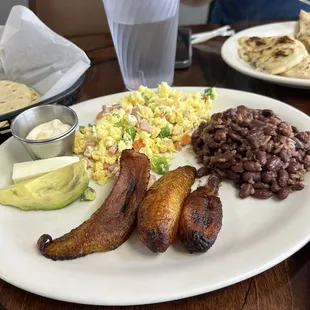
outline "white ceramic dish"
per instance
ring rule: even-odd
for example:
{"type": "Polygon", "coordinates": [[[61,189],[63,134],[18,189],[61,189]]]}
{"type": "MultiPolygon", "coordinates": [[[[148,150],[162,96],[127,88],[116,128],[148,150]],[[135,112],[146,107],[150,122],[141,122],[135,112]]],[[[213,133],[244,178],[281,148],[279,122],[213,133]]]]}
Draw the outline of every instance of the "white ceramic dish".
{"type": "MultiPolygon", "coordinates": [[[[111,189],[113,181],[102,187],[91,184],[97,191],[97,198],[94,202],[86,203],[76,202],[62,210],[26,212],[12,207],[0,206],[0,277],[7,282],[31,292],[51,298],[72,302],[100,305],[128,305],[153,303],[178,299],[208,292],[233,284],[255,275],[279,263],[305,245],[310,240],[310,203],[310,179],[308,175],[305,190],[290,195],[286,200],[280,202],[272,199],[264,201],[250,198],[245,200],[239,199],[233,186],[224,183],[220,190],[223,207],[223,225],[215,245],[206,254],[194,255],[188,254],[177,240],[166,253],[157,255],[152,253],[140,242],[135,233],[119,248],[111,252],[94,254],[71,261],[53,261],[44,257],[37,252],[36,240],[44,233],[57,237],[69,231],[87,219],[100,205],[111,189]]],[[[304,114],[286,104],[258,95],[232,90],[218,89],[218,98],[211,111],[216,112],[243,104],[251,107],[272,109],[284,119],[296,125],[302,130],[309,130],[310,118],[304,114]]],[[[5,187],[10,183],[13,163],[30,159],[26,152],[18,142],[11,138],[0,146],[0,187],[5,187]]],[[[80,119],[80,124],[86,124],[94,121],[96,115],[104,103],[118,100],[122,94],[115,94],[81,103],[73,107],[80,119]]],[[[193,153],[185,151],[175,157],[172,168],[187,164],[195,164],[193,153]]],[[[203,93],[204,88],[182,88],[187,92],[198,91],[203,93]]]]}
{"type": "Polygon", "coordinates": [[[229,38],[223,45],[221,50],[221,54],[223,59],[229,66],[233,68],[239,72],[252,77],[273,83],[285,86],[297,88],[310,88],[310,79],[290,78],[277,75],[273,75],[257,71],[256,69],[242,60],[239,55],[237,50],[238,42],[239,38],[243,36],[267,36],[288,35],[295,36],[296,34],[297,22],[284,22],[280,23],[274,23],[251,28],[242,31],[229,38]]]}

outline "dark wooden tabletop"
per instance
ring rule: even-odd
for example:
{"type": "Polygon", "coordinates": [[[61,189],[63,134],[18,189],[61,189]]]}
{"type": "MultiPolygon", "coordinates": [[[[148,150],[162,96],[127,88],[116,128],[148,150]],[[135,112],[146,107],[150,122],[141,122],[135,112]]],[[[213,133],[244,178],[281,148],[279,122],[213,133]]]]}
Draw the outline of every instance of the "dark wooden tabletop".
{"type": "MultiPolygon", "coordinates": [[[[210,293],[186,299],[158,304],[144,306],[122,307],[113,307],[113,309],[157,310],[172,309],[196,310],[219,309],[255,309],[259,310],[286,309],[310,309],[310,243],[294,255],[273,268],[259,275],[229,287],[210,293]]],[[[191,68],[184,70],[179,70],[175,72],[174,86],[214,86],[247,91],[264,95],[280,100],[299,109],[310,116],[310,91],[283,87],[251,78],[237,72],[226,65],[221,58],[220,53],[221,47],[226,38],[220,37],[195,47],[193,53],[193,62],[191,68]]],[[[70,39],[84,49],[92,60],[92,67],[87,71],[86,79],[80,90],[78,97],[78,102],[104,95],[125,91],[115,53],[108,35],[97,36],[78,37],[70,39]]],[[[73,309],[107,309],[111,307],[93,307],[62,302],[42,297],[29,293],[0,280],[0,310],[5,309],[12,310],[29,309],[33,310],[38,309],[68,310],[73,309]]],[[[216,25],[193,26],[193,32],[208,30],[217,27],[216,25]]],[[[231,26],[237,30],[243,29],[256,24],[254,23],[239,23],[231,26]]],[[[1,135],[0,142],[10,137],[1,135]]]]}

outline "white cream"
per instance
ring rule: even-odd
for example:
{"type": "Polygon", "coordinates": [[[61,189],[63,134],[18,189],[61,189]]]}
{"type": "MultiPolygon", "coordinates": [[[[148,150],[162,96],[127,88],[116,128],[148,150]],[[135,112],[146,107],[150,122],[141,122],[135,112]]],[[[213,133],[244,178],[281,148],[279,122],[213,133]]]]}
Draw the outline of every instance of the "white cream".
{"type": "Polygon", "coordinates": [[[54,120],[41,124],[32,129],[28,135],[27,135],[26,139],[37,140],[47,139],[58,136],[67,131],[70,127],[71,129],[71,125],[65,124],[58,119],[54,119],[54,120]]]}

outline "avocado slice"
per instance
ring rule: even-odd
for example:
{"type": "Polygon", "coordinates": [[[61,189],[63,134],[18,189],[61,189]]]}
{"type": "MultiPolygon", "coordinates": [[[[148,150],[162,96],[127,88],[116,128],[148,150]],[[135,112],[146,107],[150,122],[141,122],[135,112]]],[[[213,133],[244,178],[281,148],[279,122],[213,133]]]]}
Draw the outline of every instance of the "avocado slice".
{"type": "Polygon", "coordinates": [[[95,200],[96,196],[96,193],[94,189],[90,187],[86,188],[86,189],[82,195],[80,199],[80,201],[91,201],[95,200]]]}
{"type": "Polygon", "coordinates": [[[83,194],[89,183],[90,179],[86,166],[86,160],[82,160],[78,162],[53,171],[33,179],[22,182],[11,186],[5,189],[0,189],[0,204],[14,206],[24,210],[53,210],[62,208],[76,200],[83,194]]]}

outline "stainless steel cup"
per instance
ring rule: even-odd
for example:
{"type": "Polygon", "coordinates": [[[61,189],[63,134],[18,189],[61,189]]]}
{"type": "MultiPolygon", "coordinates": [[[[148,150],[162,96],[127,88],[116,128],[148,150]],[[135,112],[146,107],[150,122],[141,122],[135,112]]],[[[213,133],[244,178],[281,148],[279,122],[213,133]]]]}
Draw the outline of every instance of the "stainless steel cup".
{"type": "Polygon", "coordinates": [[[66,155],[72,154],[73,145],[75,132],[78,124],[78,118],[75,112],[70,108],[60,105],[44,105],[32,108],[25,111],[15,118],[11,125],[11,131],[14,138],[20,141],[34,160],[66,155]],[[26,139],[26,137],[32,129],[41,124],[52,120],[54,119],[58,119],[72,127],[60,135],[52,138],[39,140],[34,140],[26,139]]]}

